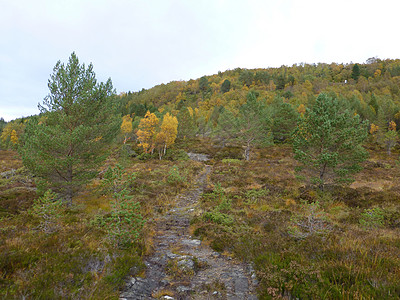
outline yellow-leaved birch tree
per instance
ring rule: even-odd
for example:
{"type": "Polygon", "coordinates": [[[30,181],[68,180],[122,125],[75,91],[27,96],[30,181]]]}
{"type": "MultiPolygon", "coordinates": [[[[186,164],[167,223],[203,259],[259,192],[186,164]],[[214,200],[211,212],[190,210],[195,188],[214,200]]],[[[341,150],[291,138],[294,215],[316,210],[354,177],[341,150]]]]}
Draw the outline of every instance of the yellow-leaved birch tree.
{"type": "Polygon", "coordinates": [[[145,153],[152,153],[154,149],[155,145],[154,146],[155,142],[157,126],[159,122],[159,120],[154,113],[150,113],[148,110],[143,119],[141,119],[138,128],[139,128],[136,134],[139,141],[139,146],[142,147],[145,153]]]}
{"type": "Polygon", "coordinates": [[[122,117],[121,131],[124,135],[124,141],[123,143],[125,144],[129,138],[128,136],[132,131],[133,130],[132,123],[132,118],[130,115],[126,115],[122,117]]]}

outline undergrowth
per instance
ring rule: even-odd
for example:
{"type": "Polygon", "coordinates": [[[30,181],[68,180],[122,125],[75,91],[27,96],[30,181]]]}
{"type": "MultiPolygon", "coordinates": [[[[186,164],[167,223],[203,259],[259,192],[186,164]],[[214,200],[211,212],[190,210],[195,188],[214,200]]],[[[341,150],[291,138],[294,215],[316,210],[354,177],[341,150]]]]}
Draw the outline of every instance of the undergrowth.
{"type": "Polygon", "coordinates": [[[249,162],[243,162],[225,157],[215,163],[210,179],[214,185],[203,194],[201,204],[203,213],[193,221],[193,232],[197,237],[208,240],[214,250],[222,252],[227,251],[244,260],[253,263],[259,282],[259,299],[400,299],[400,224],[398,220],[400,208],[400,191],[396,184],[387,187],[387,178],[398,178],[400,170],[396,162],[385,157],[385,163],[378,163],[382,158],[382,153],[371,153],[371,159],[365,163],[367,168],[359,174],[353,188],[330,186],[323,192],[304,186],[297,180],[293,171],[296,165],[286,145],[259,150],[257,159],[249,162]],[[383,188],[370,185],[381,180],[386,184],[383,188]],[[392,168],[384,167],[391,164],[392,168]]]}
{"type": "Polygon", "coordinates": [[[60,198],[51,191],[47,191],[40,197],[36,195],[35,179],[21,167],[21,163],[16,153],[11,151],[0,151],[0,160],[8,162],[2,166],[1,171],[4,176],[0,178],[0,299],[117,299],[128,275],[143,276],[145,268],[142,261],[144,256],[151,248],[152,243],[153,225],[144,221],[163,213],[177,193],[190,184],[194,175],[202,168],[201,164],[188,160],[179,152],[169,160],[148,159],[129,157],[121,157],[118,149],[109,159],[97,178],[83,189],[75,199],[71,207],[64,206],[60,198]]]}

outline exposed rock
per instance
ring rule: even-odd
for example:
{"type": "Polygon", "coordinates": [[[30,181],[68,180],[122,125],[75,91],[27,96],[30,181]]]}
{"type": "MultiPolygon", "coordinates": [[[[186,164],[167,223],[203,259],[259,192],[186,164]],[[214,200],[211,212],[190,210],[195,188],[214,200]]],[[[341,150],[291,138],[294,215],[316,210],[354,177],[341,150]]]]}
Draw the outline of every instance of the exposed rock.
{"type": "Polygon", "coordinates": [[[188,152],[190,153],[187,153],[190,159],[197,161],[204,162],[208,160],[209,160],[209,159],[208,155],[204,154],[194,153],[188,152]]]}
{"type": "MultiPolygon", "coordinates": [[[[156,222],[156,228],[157,234],[154,240],[154,253],[144,261],[147,268],[145,278],[129,278],[125,289],[119,296],[127,300],[138,299],[154,299],[152,295],[165,289],[174,293],[174,297],[164,295],[162,299],[256,299],[254,272],[250,266],[236,261],[230,257],[221,254],[212,250],[209,246],[202,244],[200,240],[192,239],[189,233],[190,219],[190,212],[194,212],[206,184],[207,175],[211,170],[211,166],[206,166],[206,171],[200,174],[195,187],[177,196],[176,206],[156,222]],[[183,275],[167,273],[170,260],[175,262],[177,267],[183,271],[183,275]]],[[[202,161],[208,159],[206,155],[201,154],[187,153],[192,159],[202,161]]]]}

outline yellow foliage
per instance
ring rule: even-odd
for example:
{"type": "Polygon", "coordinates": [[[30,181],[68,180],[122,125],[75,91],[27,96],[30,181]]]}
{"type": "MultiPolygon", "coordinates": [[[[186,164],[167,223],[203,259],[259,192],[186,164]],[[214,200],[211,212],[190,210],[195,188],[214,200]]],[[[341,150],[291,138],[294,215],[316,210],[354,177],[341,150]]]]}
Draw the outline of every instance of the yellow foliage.
{"type": "Polygon", "coordinates": [[[168,113],[164,116],[160,129],[160,130],[156,136],[155,143],[159,151],[160,160],[163,154],[164,155],[166,151],[166,149],[174,143],[177,136],[178,130],[178,121],[176,117],[172,116],[168,113]]]}
{"type": "Polygon", "coordinates": [[[149,153],[153,151],[154,147],[154,143],[156,132],[156,128],[159,122],[159,120],[154,114],[147,111],[147,112],[142,120],[141,118],[138,128],[137,134],[139,142],[139,146],[142,147],[145,152],[145,153],[149,153]]]}
{"type": "Polygon", "coordinates": [[[304,104],[300,104],[297,109],[298,113],[302,114],[300,115],[303,116],[306,111],[305,105],[304,104]]]}
{"type": "Polygon", "coordinates": [[[18,138],[17,134],[15,130],[12,130],[10,138],[11,141],[14,145],[18,143],[18,138]]]}
{"type": "Polygon", "coordinates": [[[307,91],[312,92],[313,87],[312,83],[308,80],[306,80],[303,85],[303,86],[307,91]]]}
{"type": "Polygon", "coordinates": [[[396,131],[396,126],[397,126],[395,122],[393,121],[392,120],[389,124],[389,128],[387,128],[391,131],[396,131]]]}
{"type": "Polygon", "coordinates": [[[25,128],[25,124],[17,120],[9,122],[2,130],[0,138],[2,142],[5,146],[10,146],[10,142],[13,145],[17,145],[19,141],[19,137],[23,134],[25,128]]]}
{"type": "Polygon", "coordinates": [[[378,69],[374,72],[374,77],[379,77],[381,75],[381,71],[382,70],[378,69]]]}
{"type": "Polygon", "coordinates": [[[194,113],[193,109],[190,107],[187,108],[191,117],[193,117],[194,113]]]}
{"type": "Polygon", "coordinates": [[[132,132],[133,128],[132,127],[132,118],[130,115],[126,115],[122,117],[121,131],[125,136],[124,141],[124,145],[128,139],[128,137],[127,135],[132,132]]]}
{"type": "Polygon", "coordinates": [[[378,131],[379,128],[380,127],[372,123],[370,127],[370,131],[369,131],[371,135],[372,135],[378,131]]]}
{"type": "Polygon", "coordinates": [[[132,132],[132,117],[130,115],[126,115],[122,117],[121,132],[125,134],[132,132]]]}

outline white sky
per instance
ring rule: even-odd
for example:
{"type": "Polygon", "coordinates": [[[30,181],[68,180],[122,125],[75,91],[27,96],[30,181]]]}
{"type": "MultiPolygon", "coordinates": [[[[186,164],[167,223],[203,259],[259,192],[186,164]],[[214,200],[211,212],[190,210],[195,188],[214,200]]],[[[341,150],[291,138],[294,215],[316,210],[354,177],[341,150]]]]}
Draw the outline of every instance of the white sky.
{"type": "Polygon", "coordinates": [[[111,77],[117,92],[134,91],[175,80],[188,80],[238,67],[245,68],[262,68],[301,63],[336,62],[340,63],[365,62],[369,57],[390,58],[400,58],[400,41],[398,37],[400,0],[337,0],[333,1],[311,0],[179,0],[0,0],[0,116],[7,120],[39,113],[36,105],[48,94],[47,82],[57,61],[66,62],[74,50],[82,63],[93,63],[98,81],[104,81],[111,77]]]}

